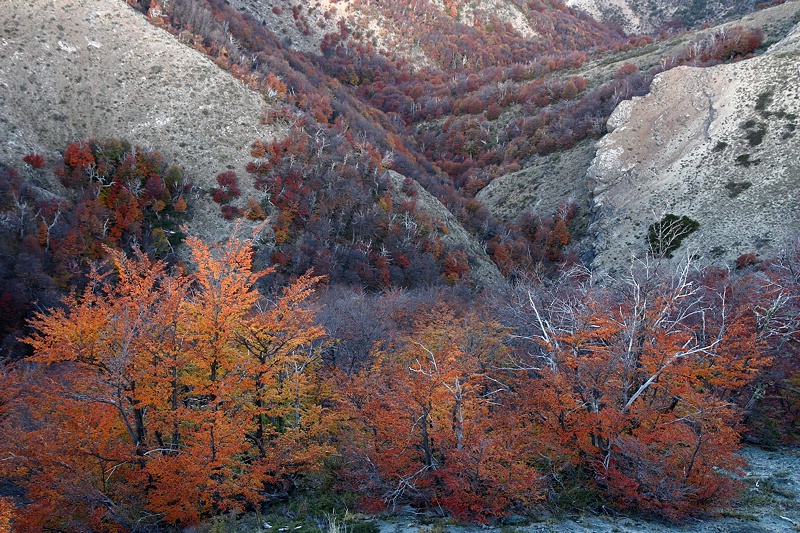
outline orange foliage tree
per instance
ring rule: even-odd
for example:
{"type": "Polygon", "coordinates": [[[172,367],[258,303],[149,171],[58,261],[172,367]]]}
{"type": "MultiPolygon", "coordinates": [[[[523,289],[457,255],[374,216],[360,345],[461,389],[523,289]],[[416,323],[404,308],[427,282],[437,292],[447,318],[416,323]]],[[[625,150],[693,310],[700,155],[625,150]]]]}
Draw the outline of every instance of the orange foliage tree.
{"type": "Polygon", "coordinates": [[[530,351],[527,366],[536,378],[527,383],[526,401],[531,407],[531,417],[541,425],[539,434],[542,456],[551,468],[581,467],[592,473],[590,482],[618,505],[677,519],[705,509],[731,492],[729,472],[742,464],[735,454],[739,441],[738,424],[743,414],[732,400],[732,393],[750,383],[770,360],[763,355],[753,312],[726,299],[727,294],[711,292],[690,279],[688,266],[674,276],[660,276],[646,264],[641,272],[633,272],[611,291],[586,285],[570,297],[545,298],[530,292],[528,304],[535,318],[530,336],[537,348],[530,351]]]}
{"type": "Polygon", "coordinates": [[[347,468],[350,488],[365,495],[364,503],[379,507],[409,503],[419,506],[441,506],[458,517],[482,521],[503,516],[516,505],[530,504],[540,498],[539,479],[530,459],[532,452],[530,435],[515,426],[516,419],[502,409],[508,390],[492,374],[503,357],[505,330],[496,322],[483,323],[477,316],[456,317],[452,310],[440,305],[417,320],[412,334],[390,349],[376,353],[372,368],[348,379],[341,391],[348,401],[354,427],[353,440],[344,452],[351,462],[347,468]]]}
{"type": "Polygon", "coordinates": [[[0,497],[0,532],[4,533],[12,531],[12,523],[14,516],[14,506],[9,498],[0,497]]]}
{"type": "Polygon", "coordinates": [[[20,511],[20,530],[68,529],[74,519],[100,532],[158,523],[177,525],[192,524],[211,514],[265,502],[268,494],[285,492],[293,480],[318,468],[330,449],[328,445],[333,419],[322,403],[333,393],[316,372],[323,331],[312,324],[314,313],[305,303],[318,279],[307,275],[286,290],[273,305],[264,301],[253,285],[264,272],[253,272],[251,244],[232,238],[225,246],[211,248],[189,237],[195,267],[191,275],[168,271],[165,265],[139,254],[131,258],[110,250],[110,269],[92,271],[86,291],[64,300],[63,307],[37,316],[32,323],[37,331],[26,340],[35,350],[15,379],[16,391],[2,417],[2,434],[9,447],[3,458],[7,475],[26,490],[26,504],[20,511]]]}

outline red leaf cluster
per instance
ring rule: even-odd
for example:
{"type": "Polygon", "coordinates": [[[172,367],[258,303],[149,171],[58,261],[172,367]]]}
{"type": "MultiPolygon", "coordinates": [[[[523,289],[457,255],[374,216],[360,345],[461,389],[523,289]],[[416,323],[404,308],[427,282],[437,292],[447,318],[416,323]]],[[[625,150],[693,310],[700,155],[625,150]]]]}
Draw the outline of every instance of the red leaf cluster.
{"type": "Polygon", "coordinates": [[[23,159],[24,162],[28,164],[35,169],[39,169],[43,167],[45,163],[45,159],[41,154],[31,153],[26,155],[23,159]]]}

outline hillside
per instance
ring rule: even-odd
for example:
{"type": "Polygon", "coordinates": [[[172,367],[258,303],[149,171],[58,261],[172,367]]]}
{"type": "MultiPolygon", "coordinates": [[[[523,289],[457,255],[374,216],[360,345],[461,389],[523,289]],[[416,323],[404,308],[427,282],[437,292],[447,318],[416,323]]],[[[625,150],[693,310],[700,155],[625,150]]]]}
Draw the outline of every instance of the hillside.
{"type": "Polygon", "coordinates": [[[325,0],[311,4],[295,3],[288,0],[232,0],[230,4],[238,10],[251,14],[274,32],[283,43],[295,50],[316,54],[341,42],[348,46],[358,43],[365,44],[387,57],[403,59],[413,69],[432,67],[447,70],[480,69],[498,66],[507,62],[502,56],[527,51],[527,61],[539,54],[604,46],[619,38],[621,33],[569,8],[560,1],[549,2],[513,0],[416,0],[412,2],[367,2],[355,0],[335,1],[325,0]],[[497,54],[484,48],[504,45],[506,50],[497,54]]]}
{"type": "MultiPolygon", "coordinates": [[[[776,531],[800,524],[796,442],[800,440],[800,250],[785,246],[800,230],[797,122],[800,114],[800,0],[782,3],[715,26],[632,36],[556,0],[321,0],[310,4],[275,0],[29,0],[3,7],[0,36],[0,530],[127,533],[192,531],[469,532],[496,527],[503,531],[776,531]],[[782,451],[782,455],[744,447],[748,444],[782,451]]],[[[714,0],[698,0],[687,6],[700,8],[723,12],[714,0]]]]}
{"type": "Polygon", "coordinates": [[[546,156],[534,156],[522,170],[496,178],[477,194],[476,198],[482,202],[490,212],[505,220],[513,220],[524,212],[539,214],[549,214],[555,212],[564,202],[571,202],[586,206],[589,199],[589,192],[582,177],[595,155],[594,141],[588,140],[567,151],[546,156]]]}
{"type": "MultiPolygon", "coordinates": [[[[587,141],[572,148],[546,156],[536,156],[527,160],[523,169],[497,177],[476,196],[495,216],[509,220],[528,210],[538,213],[545,213],[568,200],[580,206],[590,206],[592,202],[591,186],[584,179],[595,155],[594,141],[587,141]],[[557,179],[556,176],[568,176],[572,179],[557,179]]],[[[777,43],[784,40],[782,46],[790,46],[791,39],[784,39],[798,21],[800,10],[796,1],[754,12],[742,18],[705,29],[695,30],[628,51],[599,58],[591,58],[574,72],[589,81],[590,86],[606,82],[627,65],[635,65],[640,73],[658,71],[664,64],[677,63],[676,58],[685,57],[688,50],[699,49],[738,28],[763,32],[765,43],[777,43]]],[[[592,260],[594,236],[588,235],[579,245],[585,260],[592,260]]],[[[766,137],[763,142],[767,144],[782,140],[766,137]]],[[[588,223],[590,214],[586,212],[582,222],[588,223]]]]}
{"type": "MultiPolygon", "coordinates": [[[[306,191],[298,181],[302,211],[313,209],[312,219],[330,219],[325,210],[343,200],[330,197],[318,203],[315,196],[343,175],[333,171],[338,165],[353,166],[351,155],[363,154],[362,145],[379,152],[389,168],[418,182],[452,212],[507,275],[537,268],[553,271],[558,263],[576,255],[575,238],[584,234],[588,215],[585,187],[570,180],[554,180],[567,188],[545,186],[537,195],[545,201],[534,211],[517,198],[513,209],[504,212],[502,197],[482,205],[475,195],[500,176],[506,184],[532,174],[543,156],[553,157],[605,132],[605,120],[619,101],[646,93],[653,74],[678,64],[704,64],[741,59],[762,43],[759,33],[741,29],[710,37],[714,43],[698,58],[688,52],[695,44],[684,35],[663,46],[646,37],[631,39],[558,3],[522,2],[466,4],[419,1],[413,4],[342,4],[323,11],[320,6],[230,4],[213,0],[198,2],[176,0],[163,10],[155,3],[146,11],[151,20],[215,59],[216,63],[263,92],[274,105],[264,119],[272,124],[297,125],[293,141],[279,145],[259,140],[271,156],[249,168],[277,208],[272,226],[279,235],[277,248],[271,257],[286,275],[297,275],[309,267],[346,270],[352,258],[327,259],[338,249],[319,226],[297,216],[294,194],[280,198],[286,188],[282,173],[292,174],[299,145],[305,144],[301,171],[305,182],[321,189],[306,191]],[[304,38],[290,42],[264,28],[274,28],[281,34],[288,16],[304,38]],[[393,29],[402,29],[403,40],[386,45],[393,29]],[[425,55],[420,63],[404,53],[413,48],[425,55]],[[323,242],[332,247],[323,254],[311,251],[323,242]],[[348,147],[329,150],[344,139],[348,147]]],[[[373,213],[382,185],[368,192],[370,178],[361,174],[359,200],[336,233],[355,249],[375,240],[344,228],[366,209],[373,213]],[[372,205],[358,204],[372,194],[372,205]]],[[[363,272],[372,272],[365,283],[374,289],[387,275],[385,261],[369,248],[363,272]]],[[[580,175],[571,168],[586,165],[588,155],[568,157],[553,172],[580,175]]],[[[411,250],[397,248],[391,253],[406,258],[411,250]]],[[[442,267],[446,255],[437,251],[435,261],[442,267]]],[[[400,276],[393,283],[408,283],[408,276],[400,276]]],[[[518,184],[502,189],[520,190],[518,184]]]]}
{"type": "MultiPolygon", "coordinates": [[[[229,235],[233,224],[224,218],[210,196],[218,173],[231,170],[239,174],[242,196],[233,203],[242,207],[250,197],[263,202],[268,192],[256,190],[246,169],[253,160],[251,145],[255,140],[265,144],[284,138],[291,126],[285,121],[266,123],[264,112],[275,107],[275,98],[247,86],[198,50],[194,50],[123,4],[84,0],[68,6],[43,1],[10,8],[3,18],[0,97],[0,161],[21,168],[23,156],[32,152],[43,154],[51,169],[58,167],[65,144],[78,139],[115,137],[158,150],[184,169],[187,178],[195,184],[190,232],[213,242],[229,235]]],[[[456,242],[449,237],[447,250],[466,246],[473,250],[469,263],[485,272],[472,278],[496,285],[500,280],[499,272],[485,269],[491,262],[477,242],[456,242]]],[[[65,193],[56,181],[40,185],[60,195],[65,193]]],[[[419,203],[439,203],[427,194],[419,203]]],[[[454,233],[470,241],[474,240],[464,230],[454,233]]],[[[281,48],[272,49],[276,61],[281,61],[281,48]]],[[[322,76],[308,65],[309,75],[322,76]]],[[[267,246],[264,261],[270,260],[267,246]]],[[[310,132],[320,132],[309,125],[310,132]]],[[[329,91],[324,83],[320,90],[329,91]]],[[[302,77],[300,70],[291,71],[302,77]]]]}
{"type": "Polygon", "coordinates": [[[800,229],[795,191],[800,179],[800,146],[796,131],[798,123],[798,73],[796,67],[800,53],[797,30],[762,56],[734,64],[705,68],[677,68],[656,77],[649,95],[621,103],[609,120],[610,133],[599,142],[597,154],[588,173],[593,193],[594,221],[590,229],[595,243],[595,267],[613,272],[623,269],[632,253],[640,255],[646,251],[645,235],[649,226],[669,213],[699,221],[699,229],[685,239],[681,253],[697,254],[703,262],[730,266],[742,254],[755,254],[762,257],[782,252],[800,229]]]}
{"type": "Polygon", "coordinates": [[[715,0],[661,0],[657,1],[639,0],[566,0],[567,5],[585,12],[597,20],[606,23],[619,25],[628,33],[654,33],[669,25],[673,27],[695,27],[705,24],[713,24],[751,12],[759,2],[752,0],[729,0],[725,1],[715,0]]]}
{"type": "MultiPolygon", "coordinates": [[[[20,167],[23,155],[33,152],[41,153],[54,168],[60,160],[59,152],[71,140],[112,137],[125,138],[133,143],[158,149],[181,167],[198,188],[196,214],[190,225],[192,232],[214,241],[228,234],[231,226],[218,215],[219,209],[204,192],[215,186],[214,176],[229,169],[243,175],[250,158],[250,143],[256,138],[274,138],[282,135],[280,127],[263,125],[259,120],[266,104],[263,98],[223,71],[202,54],[183,45],[166,32],[154,27],[125,3],[96,0],[80,0],[69,4],[40,1],[8,4],[0,21],[0,161],[20,167]]],[[[256,194],[249,180],[242,180],[245,197],[256,194]]]]}
{"type": "MultiPolygon", "coordinates": [[[[263,202],[271,192],[263,177],[258,192],[244,170],[264,168],[259,161],[249,167],[254,139],[265,145],[288,134],[292,126],[286,115],[307,113],[303,130],[322,147],[309,155],[306,172],[330,172],[348,160],[347,150],[327,151],[355,123],[361,135],[396,171],[417,181],[442,202],[474,236],[463,246],[511,255],[501,268],[505,274],[549,258],[562,259],[561,251],[544,249],[563,205],[576,205],[580,218],[568,223],[576,238],[584,235],[589,218],[589,189],[581,179],[592,156],[589,138],[605,132],[605,116],[620,100],[647,92],[650,74],[689,61],[688,53],[727,39],[741,40],[739,33],[725,26],[657,42],[625,43],[611,30],[558,4],[549,9],[515,2],[474,4],[421,2],[402,8],[390,3],[381,7],[337,2],[308,8],[242,3],[237,8],[251,11],[282,33],[288,15],[295,28],[312,27],[286,49],[279,43],[256,44],[245,20],[220,22],[219,17],[237,13],[221,3],[201,9],[176,1],[172,17],[174,37],[154,27],[128,7],[113,10],[88,0],[71,9],[35,2],[31,8],[14,7],[5,20],[2,71],[9,81],[2,86],[0,157],[11,165],[30,152],[42,152],[53,166],[58,162],[57,150],[76,138],[117,136],[158,149],[187,170],[199,200],[191,230],[218,240],[230,230],[208,194],[215,185],[213,177],[225,169],[239,172],[244,193],[238,203],[252,197],[263,202]],[[553,55],[521,67],[513,54],[497,60],[512,62],[505,67],[478,68],[480,55],[459,64],[444,62],[457,73],[445,80],[431,69],[412,77],[408,69],[443,63],[443,49],[422,38],[416,40],[423,62],[409,66],[402,57],[390,62],[368,47],[392,46],[401,51],[415,49],[402,44],[421,32],[430,17],[444,44],[452,48],[453,36],[462,31],[469,46],[494,38],[488,28],[476,24],[485,17],[504,27],[492,42],[498,51],[522,38],[553,55]],[[535,238],[516,222],[523,213],[546,220],[535,238]],[[612,49],[590,57],[577,51],[579,45],[592,42],[612,49]],[[258,64],[259,72],[270,72],[260,95],[249,73],[258,64]],[[567,23],[578,30],[572,41],[552,37],[567,23]],[[405,12],[408,17],[401,38],[390,33],[405,12]],[[324,57],[289,50],[313,51],[328,47],[324,57]],[[266,108],[267,115],[285,118],[258,120],[266,108]],[[248,84],[236,80],[223,70],[229,69],[248,84]],[[46,29],[33,41],[25,36],[46,29]],[[186,29],[207,31],[207,38],[186,29]],[[352,63],[356,51],[363,59],[352,63]]],[[[780,35],[786,22],[797,16],[796,1],[746,16],[743,26],[763,29],[768,41],[780,35]]],[[[591,236],[580,243],[582,257],[599,254],[598,266],[605,262],[604,215],[598,212],[591,236]]],[[[304,224],[292,230],[298,238],[279,251],[286,264],[300,253],[304,224]]],[[[747,243],[715,247],[714,255],[728,261],[749,250],[747,243]]],[[[763,119],[780,115],[791,129],[791,109],[760,110],[763,119]]],[[[636,221],[640,231],[623,239],[629,246],[641,245],[645,219],[636,221]]],[[[613,202],[598,189],[594,210],[613,202]]],[[[476,251],[469,260],[473,269],[489,260],[476,251]]],[[[317,264],[311,257],[293,263],[298,270],[317,264]]],[[[751,238],[759,252],[771,235],[751,238]]],[[[783,138],[762,137],[760,151],[783,138]]],[[[598,182],[614,181],[600,170],[591,175],[598,182]]],[[[745,175],[732,178],[734,183],[752,182],[745,175]]],[[[350,247],[363,240],[352,232],[350,247]]],[[[460,248],[448,237],[448,251],[460,248]]],[[[292,166],[293,155],[280,164],[292,166]]]]}

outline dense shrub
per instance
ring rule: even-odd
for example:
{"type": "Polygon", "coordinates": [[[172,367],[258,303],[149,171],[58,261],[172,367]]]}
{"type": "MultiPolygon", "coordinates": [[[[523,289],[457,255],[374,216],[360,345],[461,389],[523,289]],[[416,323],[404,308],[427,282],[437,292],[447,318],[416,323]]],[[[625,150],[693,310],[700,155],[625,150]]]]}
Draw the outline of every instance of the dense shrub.
{"type": "Polygon", "coordinates": [[[700,223],[684,215],[679,217],[673,214],[666,214],[661,220],[650,225],[648,231],[646,239],[651,252],[658,256],[671,256],[673,252],[679,248],[684,238],[691,234],[699,228],[700,223]]]}

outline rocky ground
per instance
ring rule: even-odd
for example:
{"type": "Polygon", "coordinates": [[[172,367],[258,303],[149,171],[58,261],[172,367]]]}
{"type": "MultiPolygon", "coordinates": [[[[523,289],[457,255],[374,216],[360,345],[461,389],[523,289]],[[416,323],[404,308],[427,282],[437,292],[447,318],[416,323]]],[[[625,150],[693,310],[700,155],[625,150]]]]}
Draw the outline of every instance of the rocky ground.
{"type": "MultiPolygon", "coordinates": [[[[773,80],[796,75],[797,32],[788,36],[800,19],[800,1],[792,0],[781,5],[758,11],[718,26],[684,34],[624,53],[592,59],[574,72],[590,81],[591,86],[605,82],[624,64],[632,63],[645,72],[665,58],[679,53],[702,36],[737,26],[763,30],[765,43],[773,44],[768,54],[738,64],[709,68],[680,69],[663,74],[655,85],[655,93],[663,95],[657,106],[652,95],[637,99],[633,119],[629,113],[634,102],[623,102],[611,122],[612,128],[628,120],[642,121],[642,126],[625,130],[625,143],[632,148],[618,158],[619,144],[614,139],[624,135],[616,132],[601,140],[597,147],[591,139],[565,152],[545,157],[532,156],[520,171],[497,178],[479,193],[478,197],[492,213],[508,221],[525,210],[546,215],[566,201],[572,201],[581,208],[584,224],[594,219],[593,232],[582,239],[578,246],[587,260],[593,257],[597,238],[598,267],[614,271],[628,267],[631,254],[645,251],[644,234],[648,225],[671,209],[701,199],[680,191],[669,206],[659,190],[656,175],[671,173],[661,158],[668,138],[673,157],[684,158],[685,173],[670,174],[670,184],[692,181],[707,172],[725,178],[728,172],[735,174],[763,173],[765,166],[786,166],[790,174],[794,164],[786,145],[793,122],[786,120],[800,104],[792,100],[794,88],[790,85],[780,87],[769,108],[760,113],[754,109],[758,97],[773,80]],[[687,140],[694,134],[686,128],[703,126],[709,118],[708,98],[703,95],[710,90],[721,91],[714,106],[728,106],[736,113],[726,127],[734,142],[729,142],[727,157],[692,161],[689,154],[694,146],[687,140]],[[732,153],[742,142],[749,147],[748,132],[740,126],[751,118],[767,126],[758,149],[771,160],[748,167],[738,164],[736,158],[747,151],[732,153]],[[613,180],[612,192],[605,194],[602,186],[597,190],[598,180],[613,180]],[[637,167],[633,169],[619,162],[629,156],[637,167]],[[740,90],[722,90],[728,79],[740,90]],[[598,149],[599,155],[587,180],[587,172],[598,149]],[[626,195],[635,197],[635,205],[624,204],[626,195]],[[648,161],[649,174],[641,172],[642,165],[648,161]],[[718,79],[720,87],[712,89],[712,78],[718,79]],[[594,212],[590,214],[596,191],[598,197],[594,212]],[[655,125],[655,119],[663,112],[665,116],[655,125]],[[738,95],[743,101],[732,102],[731,98],[738,95]],[[655,134],[661,139],[657,142],[649,142],[655,134]],[[781,118],[771,113],[784,111],[781,118]],[[720,78],[721,70],[730,73],[720,78]],[[699,94],[692,102],[690,94],[699,94]]],[[[740,204],[754,205],[752,201],[731,202],[728,194],[736,194],[750,178],[731,178],[722,182],[708,209],[720,220],[741,220],[740,204]]],[[[776,238],[762,235],[741,242],[736,248],[710,246],[703,260],[714,260],[727,265],[749,246],[757,253],[777,253],[776,238]]],[[[758,231],[787,205],[781,205],[766,219],[760,210],[746,215],[759,222],[758,231]]],[[[742,233],[734,222],[724,229],[718,227],[708,234],[712,242],[720,232],[742,233]]],[[[717,113],[714,128],[721,122],[717,113]]],[[[700,234],[710,226],[701,226],[700,234]]]]}
{"type": "MultiPolygon", "coordinates": [[[[796,192],[800,182],[800,95],[800,25],[792,34],[759,57],[737,63],[707,68],[680,67],[661,74],[654,80],[649,95],[620,103],[608,122],[610,133],[597,143],[597,154],[587,174],[593,205],[593,221],[590,232],[595,252],[594,268],[614,274],[628,267],[631,255],[642,255],[647,249],[645,238],[649,226],[669,213],[699,221],[699,229],[684,240],[681,255],[692,254],[702,262],[730,266],[737,257],[750,252],[764,257],[781,253],[800,232],[800,199],[796,192]]],[[[787,3],[797,20],[800,2],[787,3]]]]}

